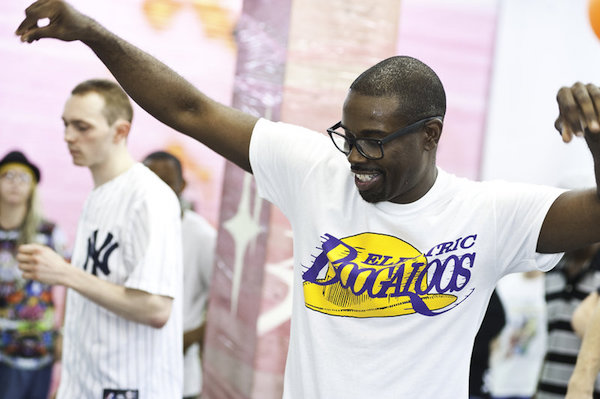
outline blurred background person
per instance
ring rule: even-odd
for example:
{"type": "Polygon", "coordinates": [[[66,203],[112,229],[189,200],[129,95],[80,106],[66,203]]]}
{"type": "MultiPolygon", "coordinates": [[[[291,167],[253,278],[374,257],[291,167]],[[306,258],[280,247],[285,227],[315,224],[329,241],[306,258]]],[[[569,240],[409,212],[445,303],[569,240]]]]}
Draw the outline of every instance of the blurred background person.
{"type": "Polygon", "coordinates": [[[190,209],[190,203],[183,200],[182,195],[186,185],[180,160],[170,153],[163,151],[159,151],[149,154],[142,162],[174,190],[182,204],[182,234],[184,281],[183,291],[184,363],[184,399],[198,398],[202,389],[202,378],[201,359],[202,343],[204,338],[205,318],[213,266],[216,241],[216,231],[208,221],[190,209]]]}
{"type": "Polygon", "coordinates": [[[56,307],[62,300],[58,296],[64,290],[52,290],[51,286],[36,281],[23,279],[16,258],[18,245],[29,243],[38,243],[51,247],[66,258],[66,236],[55,224],[43,218],[37,192],[37,186],[40,180],[40,171],[22,152],[12,151],[5,155],[0,162],[0,398],[21,399],[47,399],[49,392],[54,361],[60,360],[60,340],[56,307]]]}
{"type": "Polygon", "coordinates": [[[541,366],[544,355],[547,335],[546,316],[546,308],[544,296],[544,273],[538,270],[511,274],[504,277],[499,281],[496,289],[506,312],[506,324],[491,352],[490,365],[490,371],[488,381],[491,397],[495,399],[530,399],[535,393],[541,366]]]}
{"type": "Polygon", "coordinates": [[[599,288],[595,291],[588,295],[576,309],[571,320],[571,324],[575,333],[582,341],[574,370],[569,381],[569,388],[567,394],[567,399],[599,398],[596,386],[599,385],[598,376],[600,372],[600,303],[599,288]]]}
{"type": "MultiPolygon", "coordinates": [[[[600,244],[596,243],[587,247],[565,253],[563,257],[556,267],[545,274],[545,296],[547,308],[547,322],[548,332],[547,347],[537,389],[536,399],[563,399],[567,393],[569,382],[573,374],[582,343],[581,337],[576,334],[572,324],[573,315],[584,299],[600,288],[600,244]]],[[[570,189],[593,187],[595,183],[594,176],[587,173],[574,172],[562,178],[559,186],[570,189]]],[[[600,381],[597,378],[593,394],[593,398],[600,398],[600,381]]]]}
{"type": "Polygon", "coordinates": [[[495,289],[492,294],[483,320],[479,330],[475,338],[470,366],[469,381],[469,399],[490,399],[489,387],[486,381],[490,365],[490,357],[491,349],[496,339],[499,335],[506,323],[505,309],[495,289]]]}
{"type": "MultiPolygon", "coordinates": [[[[573,373],[581,345],[581,339],[575,332],[571,324],[571,319],[576,309],[589,294],[597,290],[600,285],[600,248],[597,244],[579,250],[566,253],[558,265],[552,270],[546,273],[545,280],[548,326],[548,335],[547,348],[540,376],[536,399],[553,399],[564,398],[567,392],[568,384],[573,373]]],[[[600,390],[596,388],[593,398],[600,397],[600,390]]]]}

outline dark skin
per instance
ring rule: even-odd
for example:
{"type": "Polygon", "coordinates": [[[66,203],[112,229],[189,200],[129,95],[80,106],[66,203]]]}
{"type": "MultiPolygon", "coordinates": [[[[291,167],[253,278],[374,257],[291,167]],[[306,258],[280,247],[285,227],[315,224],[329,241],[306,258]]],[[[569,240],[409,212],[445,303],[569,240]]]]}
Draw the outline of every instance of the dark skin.
{"type": "MultiPolygon", "coordinates": [[[[414,202],[423,196],[433,185],[437,176],[435,164],[437,145],[441,134],[442,124],[441,120],[435,120],[430,122],[420,131],[402,136],[384,145],[384,158],[377,160],[370,160],[364,157],[354,147],[347,157],[352,170],[355,174],[372,176],[366,184],[356,183],[362,197],[369,202],[389,201],[404,204],[414,202]]],[[[402,107],[396,97],[373,97],[350,92],[344,104],[342,124],[347,130],[346,132],[357,138],[368,137],[381,139],[390,133],[412,122],[413,121],[402,121],[393,115],[402,107]]]]}
{"type": "MultiPolygon", "coordinates": [[[[201,142],[247,171],[251,171],[248,152],[251,135],[257,118],[221,104],[209,98],[172,70],[148,54],[121,39],[90,18],[80,13],[62,0],[41,0],[31,5],[26,11],[26,17],[16,32],[25,43],[49,37],[67,41],[80,40],[92,49],[134,101],[159,120],[177,130],[201,142]],[[51,21],[47,26],[39,28],[36,21],[47,17],[51,21]]],[[[432,122],[420,131],[386,144],[386,157],[378,162],[367,161],[354,151],[348,157],[353,168],[372,167],[385,178],[378,191],[361,192],[370,202],[389,201],[403,203],[417,200],[430,189],[436,176],[435,156],[442,123],[432,122]]],[[[572,250],[600,241],[600,205],[597,188],[584,191],[570,191],[560,196],[551,207],[542,226],[537,245],[538,252],[551,253],[572,250]]],[[[556,125],[566,143],[576,136],[584,136],[594,159],[596,176],[600,176],[600,89],[594,85],[577,83],[559,90],[557,97],[559,112],[556,125]]],[[[398,104],[394,98],[382,97],[377,99],[356,97],[351,91],[344,105],[342,121],[348,129],[358,135],[373,129],[388,134],[407,122],[399,119],[398,104]],[[360,110],[359,103],[370,103],[370,108],[360,110]]]]}

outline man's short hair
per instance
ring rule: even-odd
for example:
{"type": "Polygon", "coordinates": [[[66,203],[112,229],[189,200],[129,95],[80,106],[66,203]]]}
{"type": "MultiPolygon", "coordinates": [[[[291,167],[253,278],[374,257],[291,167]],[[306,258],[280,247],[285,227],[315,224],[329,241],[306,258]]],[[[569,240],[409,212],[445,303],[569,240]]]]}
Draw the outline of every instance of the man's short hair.
{"type": "Polygon", "coordinates": [[[395,56],[386,59],[369,68],[356,78],[350,87],[351,91],[364,95],[379,97],[384,96],[398,97],[400,104],[398,112],[407,124],[427,117],[438,116],[444,116],[446,111],[446,97],[444,88],[437,74],[428,66],[417,59],[407,56],[395,56]]]}
{"type": "Polygon", "coordinates": [[[172,162],[175,166],[178,177],[183,181],[183,177],[182,166],[180,160],[174,155],[168,152],[164,151],[156,151],[147,155],[144,159],[142,163],[146,164],[146,163],[150,161],[161,160],[167,160],[172,162]]]}
{"type": "Polygon", "coordinates": [[[132,123],[133,115],[133,110],[130,99],[125,92],[117,83],[104,79],[91,79],[80,83],[71,92],[72,95],[83,95],[94,92],[101,96],[105,102],[103,113],[109,125],[113,125],[120,118],[132,123]]]}

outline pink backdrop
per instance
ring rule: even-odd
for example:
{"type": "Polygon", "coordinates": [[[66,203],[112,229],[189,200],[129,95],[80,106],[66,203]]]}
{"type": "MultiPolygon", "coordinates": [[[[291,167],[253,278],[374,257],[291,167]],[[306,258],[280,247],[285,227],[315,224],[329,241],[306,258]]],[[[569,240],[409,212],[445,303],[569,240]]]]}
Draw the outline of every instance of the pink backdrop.
{"type": "MultiPolygon", "coordinates": [[[[82,80],[94,77],[110,77],[109,73],[90,50],[80,43],[65,43],[47,40],[30,45],[20,43],[14,32],[24,15],[24,10],[30,1],[17,0],[0,2],[0,54],[2,72],[0,76],[0,153],[4,154],[15,147],[21,149],[42,168],[43,177],[40,187],[46,214],[62,226],[72,241],[82,202],[92,186],[90,174],[86,169],[74,167],[62,138],[62,108],[71,88],[82,80]]],[[[72,4],[127,39],[161,59],[210,95],[223,103],[230,103],[235,65],[236,53],[232,32],[241,7],[241,0],[216,0],[210,1],[174,0],[73,0],[72,4]]],[[[213,224],[217,224],[224,164],[223,160],[200,144],[167,128],[136,106],[129,148],[136,158],[141,159],[149,152],[160,149],[170,149],[182,157],[189,185],[184,195],[193,202],[197,210],[213,224]]]]}

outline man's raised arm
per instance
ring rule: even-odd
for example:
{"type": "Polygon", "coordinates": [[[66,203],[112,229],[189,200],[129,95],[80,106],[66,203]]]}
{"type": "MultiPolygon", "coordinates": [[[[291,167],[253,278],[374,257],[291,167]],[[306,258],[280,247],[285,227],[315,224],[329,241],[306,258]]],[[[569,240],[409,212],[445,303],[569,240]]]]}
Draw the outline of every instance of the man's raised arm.
{"type": "Polygon", "coordinates": [[[549,210],[542,226],[538,241],[537,248],[539,252],[553,253],[567,251],[587,246],[600,241],[600,88],[592,84],[585,85],[579,82],[569,87],[564,87],[560,89],[557,95],[559,114],[555,124],[556,129],[560,132],[564,142],[568,143],[576,136],[584,138],[593,158],[596,181],[596,187],[585,190],[567,192],[558,197],[549,210]]]}
{"type": "Polygon", "coordinates": [[[65,41],[79,40],[92,49],[132,99],[153,116],[167,125],[201,142],[247,171],[251,171],[248,154],[251,132],[258,118],[212,100],[167,66],[155,58],[120,38],[89,17],[82,14],[66,2],[59,0],[39,0],[26,9],[26,17],[16,31],[22,41],[30,43],[43,38],[54,38],[65,41]],[[38,26],[38,21],[46,19],[50,22],[44,26],[38,26]]]}

